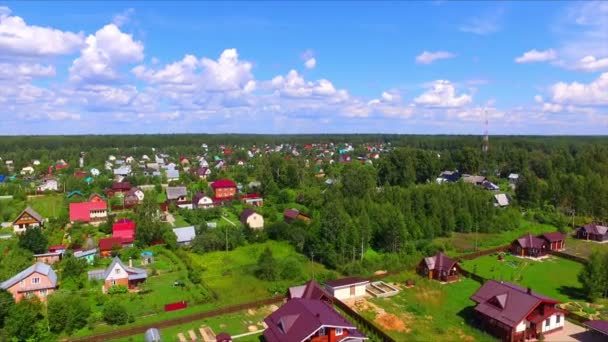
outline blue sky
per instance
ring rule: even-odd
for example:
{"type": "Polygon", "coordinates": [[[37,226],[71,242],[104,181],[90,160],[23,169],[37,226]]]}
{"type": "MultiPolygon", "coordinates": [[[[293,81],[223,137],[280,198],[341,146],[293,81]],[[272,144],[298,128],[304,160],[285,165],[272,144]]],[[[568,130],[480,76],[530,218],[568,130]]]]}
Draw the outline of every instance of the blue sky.
{"type": "Polygon", "coordinates": [[[480,134],[487,117],[491,134],[607,134],[608,122],[608,2],[361,2],[205,2],[117,2],[81,3],[9,2],[0,4],[0,134],[24,134],[229,132],[256,133],[352,133],[480,134]]]}

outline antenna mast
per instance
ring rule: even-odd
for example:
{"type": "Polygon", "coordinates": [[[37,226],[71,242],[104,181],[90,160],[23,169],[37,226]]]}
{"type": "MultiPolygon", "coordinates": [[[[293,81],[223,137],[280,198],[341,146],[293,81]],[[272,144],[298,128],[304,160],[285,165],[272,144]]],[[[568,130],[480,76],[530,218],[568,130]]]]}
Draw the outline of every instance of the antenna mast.
{"type": "Polygon", "coordinates": [[[482,149],[484,162],[484,172],[487,176],[488,172],[488,159],[487,155],[489,150],[489,138],[488,125],[487,110],[484,106],[484,130],[483,145],[482,149]]]}

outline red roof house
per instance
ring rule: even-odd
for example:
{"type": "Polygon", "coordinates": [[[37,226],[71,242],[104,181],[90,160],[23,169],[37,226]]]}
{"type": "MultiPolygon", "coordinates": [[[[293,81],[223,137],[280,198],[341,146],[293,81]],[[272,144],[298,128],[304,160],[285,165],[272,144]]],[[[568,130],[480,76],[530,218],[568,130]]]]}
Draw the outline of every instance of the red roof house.
{"type": "Polygon", "coordinates": [[[264,338],[266,342],[285,342],[322,341],[326,342],[353,341],[360,341],[368,339],[354,325],[339,313],[328,303],[324,301],[311,299],[294,298],[288,301],[277,310],[264,319],[268,327],[264,332],[264,338]]]}
{"type": "Polygon", "coordinates": [[[548,233],[545,233],[540,236],[539,237],[547,242],[547,247],[548,245],[549,250],[561,250],[565,249],[565,234],[558,232],[552,232],[548,233]]]}
{"type": "Polygon", "coordinates": [[[231,198],[235,196],[237,191],[237,186],[233,181],[226,179],[222,179],[214,182],[211,185],[215,193],[215,198],[222,199],[226,199],[231,198]]]}
{"type": "Polygon", "coordinates": [[[132,245],[134,240],[136,224],[132,221],[128,219],[122,219],[113,224],[112,228],[113,234],[112,232],[113,238],[119,238],[122,242],[122,246],[128,245],[132,245]]]}
{"type": "Polygon", "coordinates": [[[103,201],[98,202],[90,202],[70,203],[69,206],[70,217],[70,221],[73,222],[79,221],[87,223],[95,223],[105,221],[107,218],[107,204],[103,201]]]}
{"type": "Polygon", "coordinates": [[[530,288],[526,289],[511,283],[489,280],[470,298],[477,303],[474,312],[482,328],[503,341],[512,342],[538,338],[541,334],[545,335],[563,329],[565,312],[555,306],[561,302],[534,292],[530,288]]]}
{"type": "Polygon", "coordinates": [[[111,255],[111,251],[115,248],[121,248],[122,246],[122,240],[119,238],[111,237],[113,238],[103,238],[99,240],[99,248],[101,257],[108,257],[111,255]]]}

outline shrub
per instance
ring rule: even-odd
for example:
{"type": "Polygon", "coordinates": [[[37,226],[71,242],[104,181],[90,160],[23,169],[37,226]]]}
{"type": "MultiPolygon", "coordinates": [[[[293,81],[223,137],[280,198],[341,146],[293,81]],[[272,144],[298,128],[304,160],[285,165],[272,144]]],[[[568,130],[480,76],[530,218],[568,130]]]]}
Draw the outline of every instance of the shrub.
{"type": "Polygon", "coordinates": [[[128,292],[128,288],[126,286],[122,285],[112,285],[108,290],[108,294],[112,295],[113,294],[123,294],[128,292]]]}
{"type": "Polygon", "coordinates": [[[114,325],[123,325],[129,321],[129,315],[125,306],[118,300],[114,299],[107,302],[104,306],[102,313],[104,321],[109,324],[114,325]]]}

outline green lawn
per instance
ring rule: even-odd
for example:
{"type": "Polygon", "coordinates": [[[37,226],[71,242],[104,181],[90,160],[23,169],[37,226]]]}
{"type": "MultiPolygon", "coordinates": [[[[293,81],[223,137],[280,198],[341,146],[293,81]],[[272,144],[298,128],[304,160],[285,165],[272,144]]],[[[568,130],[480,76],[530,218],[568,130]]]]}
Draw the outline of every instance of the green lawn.
{"type": "Polygon", "coordinates": [[[324,266],[316,263],[312,266],[307,258],[296,252],[292,246],[285,242],[268,241],[264,243],[244,246],[228,252],[219,251],[203,254],[188,253],[194,263],[203,269],[202,276],[203,280],[212,290],[216,292],[222,305],[229,305],[242,303],[271,296],[274,291],[284,291],[290,286],[296,285],[304,282],[311,277],[313,269],[316,277],[326,275],[331,272],[326,270],[324,266]],[[255,277],[254,273],[259,255],[267,246],[271,249],[276,260],[280,262],[291,257],[301,264],[302,273],[300,279],[278,281],[274,282],[261,280],[255,277]]]}
{"type": "Polygon", "coordinates": [[[554,226],[523,220],[522,221],[519,228],[514,230],[497,233],[454,233],[449,237],[443,237],[434,239],[435,244],[446,245],[453,247],[446,251],[448,255],[452,256],[474,252],[477,244],[477,250],[488,249],[508,244],[517,238],[528,233],[536,235],[557,230],[554,226]]]}
{"type": "Polygon", "coordinates": [[[50,218],[54,217],[67,216],[67,206],[64,202],[64,194],[54,194],[52,195],[45,195],[37,197],[30,197],[27,202],[36,211],[45,218],[50,218]]]}
{"type": "Polygon", "coordinates": [[[177,213],[174,213],[173,215],[175,219],[174,226],[175,227],[182,227],[191,226],[182,216],[177,213]]]}
{"type": "Polygon", "coordinates": [[[581,264],[565,259],[551,256],[547,259],[540,261],[518,258],[511,255],[506,255],[504,261],[499,261],[496,254],[482,257],[472,260],[463,261],[461,264],[464,269],[474,272],[483,277],[516,283],[525,287],[530,287],[535,291],[541,294],[566,302],[577,300],[581,300],[581,285],[578,279],[578,275],[583,267],[581,264]]]}
{"type": "Polygon", "coordinates": [[[566,249],[564,252],[572,255],[581,257],[588,258],[591,253],[595,251],[600,252],[608,252],[608,243],[601,244],[596,242],[592,242],[578,239],[568,236],[566,240],[566,249]]]}
{"type": "Polygon", "coordinates": [[[469,317],[468,310],[475,304],[468,298],[479,288],[480,284],[467,278],[455,283],[443,285],[406,272],[396,277],[389,277],[384,280],[388,282],[394,281],[403,284],[406,279],[415,279],[416,285],[412,288],[402,288],[399,294],[386,298],[372,298],[368,299],[371,305],[359,308],[360,313],[398,341],[496,341],[491,337],[467,324],[464,319],[469,317]]]}
{"type": "MultiPolygon", "coordinates": [[[[226,332],[233,336],[243,334],[249,332],[248,327],[254,325],[260,330],[264,328],[261,324],[263,320],[271,311],[268,307],[262,307],[255,310],[246,311],[219,316],[201,320],[177,326],[167,328],[159,330],[164,341],[178,341],[177,334],[182,332],[188,340],[188,331],[193,330],[200,339],[199,328],[207,326],[211,328],[215,334],[222,332],[226,332]]],[[[240,341],[259,341],[259,336],[261,333],[244,337],[237,339],[240,341]]],[[[141,341],[140,337],[134,336],[126,338],[113,340],[114,342],[141,341]]]]}

